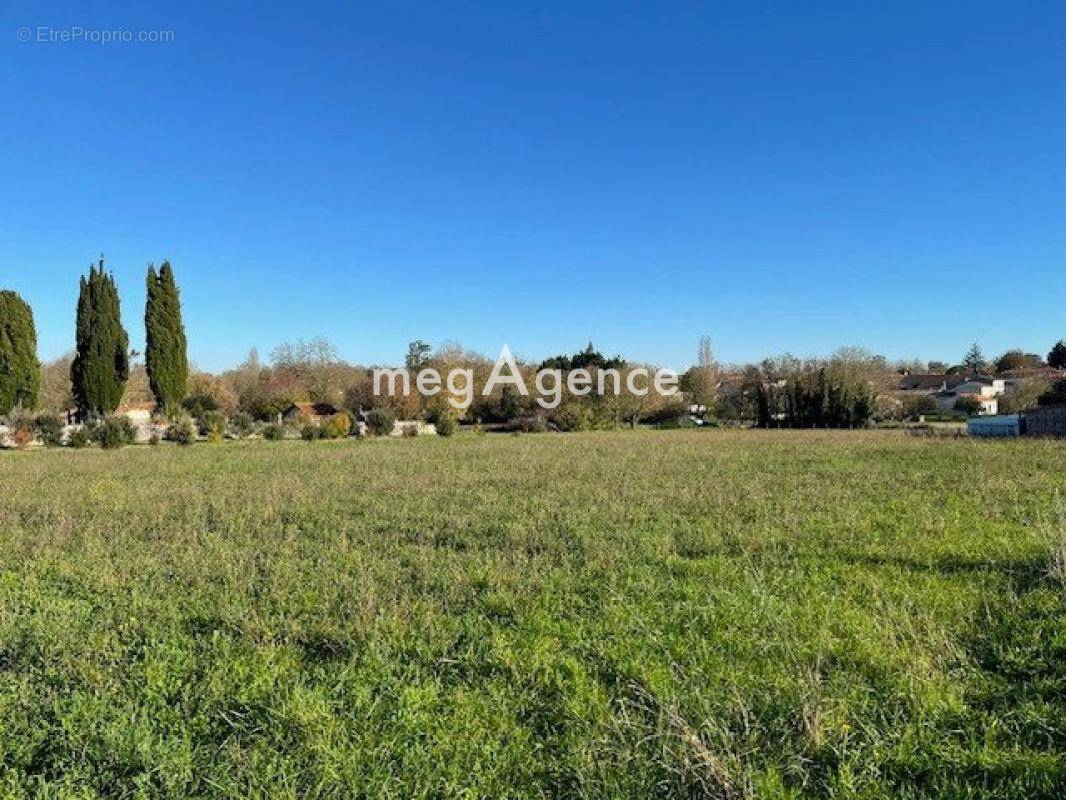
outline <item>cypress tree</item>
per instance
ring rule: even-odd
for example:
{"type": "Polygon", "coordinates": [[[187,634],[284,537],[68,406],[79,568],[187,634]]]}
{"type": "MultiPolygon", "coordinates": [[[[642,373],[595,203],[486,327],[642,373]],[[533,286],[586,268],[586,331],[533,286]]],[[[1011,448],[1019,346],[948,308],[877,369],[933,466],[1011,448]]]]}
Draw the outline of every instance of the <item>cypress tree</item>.
{"type": "Polygon", "coordinates": [[[84,415],[101,415],[114,411],[121,401],[129,371],[129,348],[128,335],[121,325],[120,304],[117,288],[112,275],[105,273],[102,257],[97,266],[90,266],[90,274],[81,278],[76,323],[76,354],[71,369],[74,396],[79,410],[84,415]]]}
{"type": "Polygon", "coordinates": [[[28,304],[14,291],[0,291],[0,414],[7,414],[16,406],[28,409],[36,408],[41,382],[40,364],[37,358],[37,341],[32,311],[28,304]]]}
{"type": "Polygon", "coordinates": [[[172,268],[168,261],[164,261],[157,274],[154,265],[149,265],[147,276],[147,300],[145,314],[145,324],[147,337],[146,350],[146,366],[151,389],[160,407],[171,408],[185,399],[188,372],[187,353],[187,342],[182,320],[179,294],[172,268]]]}

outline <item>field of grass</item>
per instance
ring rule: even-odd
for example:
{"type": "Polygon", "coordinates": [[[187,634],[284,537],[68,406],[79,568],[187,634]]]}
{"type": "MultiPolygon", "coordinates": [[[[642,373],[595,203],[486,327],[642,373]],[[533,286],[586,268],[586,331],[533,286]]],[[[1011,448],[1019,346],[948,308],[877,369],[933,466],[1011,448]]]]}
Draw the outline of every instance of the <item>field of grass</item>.
{"type": "Polygon", "coordinates": [[[986,442],[916,438],[890,432],[629,431],[613,433],[323,442],[0,453],[0,795],[61,797],[616,797],[1058,798],[1066,794],[1066,579],[1049,566],[1066,540],[1066,445],[1036,441],[986,442]]]}

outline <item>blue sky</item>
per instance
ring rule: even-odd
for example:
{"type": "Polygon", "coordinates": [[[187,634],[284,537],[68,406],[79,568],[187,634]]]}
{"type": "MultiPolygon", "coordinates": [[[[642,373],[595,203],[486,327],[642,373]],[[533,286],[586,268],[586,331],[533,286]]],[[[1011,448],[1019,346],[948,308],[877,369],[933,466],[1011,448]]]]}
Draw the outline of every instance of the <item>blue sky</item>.
{"type": "Polygon", "coordinates": [[[742,361],[786,350],[805,356],[856,343],[892,357],[958,358],[974,338],[992,355],[1014,345],[1043,353],[1066,332],[1066,7],[1059,3],[411,3],[294,5],[218,2],[154,8],[138,3],[15,2],[0,10],[0,89],[5,115],[0,130],[0,286],[17,289],[35,307],[42,358],[71,349],[78,276],[101,251],[118,279],[127,329],[141,343],[146,262],[170,257],[182,286],[192,358],[205,369],[235,364],[254,345],[264,354],[281,340],[324,335],[354,362],[398,361],[410,339],[453,340],[494,355],[504,341],[530,359],[578,347],[591,338],[604,350],[678,367],[693,361],[699,335],[710,334],[723,361],[742,361]],[[38,30],[75,28],[173,31],[173,43],[38,42],[38,30]]]}

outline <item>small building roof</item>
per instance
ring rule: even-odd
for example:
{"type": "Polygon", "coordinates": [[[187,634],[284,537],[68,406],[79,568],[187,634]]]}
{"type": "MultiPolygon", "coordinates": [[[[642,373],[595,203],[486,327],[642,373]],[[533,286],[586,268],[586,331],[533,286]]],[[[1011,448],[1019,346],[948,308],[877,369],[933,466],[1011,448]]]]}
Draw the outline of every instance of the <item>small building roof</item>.
{"type": "Polygon", "coordinates": [[[286,410],[285,414],[288,415],[294,412],[311,417],[320,417],[331,416],[338,413],[338,409],[330,403],[318,403],[302,402],[300,403],[295,403],[286,410]]]}
{"type": "Polygon", "coordinates": [[[944,374],[913,374],[904,376],[900,379],[899,390],[904,391],[927,390],[932,391],[955,385],[961,382],[957,377],[944,374]]]}

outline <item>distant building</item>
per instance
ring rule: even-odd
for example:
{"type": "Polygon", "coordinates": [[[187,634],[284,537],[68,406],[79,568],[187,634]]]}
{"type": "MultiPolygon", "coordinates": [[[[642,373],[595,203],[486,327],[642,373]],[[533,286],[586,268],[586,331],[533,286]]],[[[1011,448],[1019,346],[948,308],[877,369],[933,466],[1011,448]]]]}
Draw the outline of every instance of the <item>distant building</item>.
{"type": "Polygon", "coordinates": [[[126,417],[135,425],[146,425],[150,423],[153,416],[157,410],[157,402],[151,401],[123,403],[119,407],[116,413],[126,417]]]}
{"type": "Polygon", "coordinates": [[[433,423],[428,423],[418,420],[397,420],[394,424],[393,428],[389,435],[395,437],[417,436],[428,435],[436,435],[436,427],[433,423]]]}
{"type": "Polygon", "coordinates": [[[330,403],[307,403],[295,403],[283,412],[282,417],[286,422],[293,423],[304,421],[311,424],[322,425],[340,411],[330,403]]]}
{"type": "Polygon", "coordinates": [[[960,381],[950,388],[934,393],[939,407],[943,410],[951,410],[955,408],[959,398],[968,397],[973,399],[977,402],[980,415],[996,415],[998,411],[998,398],[1006,393],[1006,381],[1001,379],[975,377],[960,381]]]}

